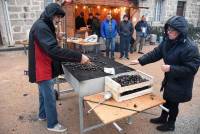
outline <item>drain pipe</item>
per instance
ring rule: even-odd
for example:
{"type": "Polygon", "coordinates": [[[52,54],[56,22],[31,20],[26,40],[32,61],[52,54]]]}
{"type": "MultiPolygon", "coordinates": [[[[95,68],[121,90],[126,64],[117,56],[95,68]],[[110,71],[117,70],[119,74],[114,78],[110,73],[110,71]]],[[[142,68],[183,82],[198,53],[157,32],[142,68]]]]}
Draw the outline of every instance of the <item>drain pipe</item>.
{"type": "Polygon", "coordinates": [[[7,33],[9,41],[9,45],[10,47],[14,46],[13,36],[11,30],[11,22],[8,9],[8,4],[7,0],[5,0],[5,4],[4,9],[5,9],[5,13],[4,13],[6,21],[7,21],[6,25],[7,33]]]}

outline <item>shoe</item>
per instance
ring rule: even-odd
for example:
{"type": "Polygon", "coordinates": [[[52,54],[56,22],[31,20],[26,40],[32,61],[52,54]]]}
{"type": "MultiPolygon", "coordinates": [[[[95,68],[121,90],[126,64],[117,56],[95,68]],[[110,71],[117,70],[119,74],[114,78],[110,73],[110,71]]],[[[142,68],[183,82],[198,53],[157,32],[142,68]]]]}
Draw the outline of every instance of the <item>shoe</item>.
{"type": "Polygon", "coordinates": [[[46,118],[40,118],[39,116],[38,121],[46,121],[46,118]]]}
{"type": "Polygon", "coordinates": [[[129,57],[126,57],[127,60],[129,60],[129,57]]]}
{"type": "Polygon", "coordinates": [[[66,128],[65,128],[60,124],[59,123],[57,124],[52,128],[47,128],[47,130],[55,132],[64,132],[68,129],[66,128]]]}
{"type": "Polygon", "coordinates": [[[160,126],[159,126],[156,128],[157,130],[162,132],[173,131],[175,130],[175,123],[170,122],[172,123],[168,122],[164,124],[160,126]]]}
{"type": "Polygon", "coordinates": [[[144,54],[144,53],[140,51],[141,52],[137,52],[140,54],[144,54]]]}
{"type": "Polygon", "coordinates": [[[165,118],[160,117],[156,118],[150,119],[150,122],[154,124],[163,124],[167,123],[167,119],[165,118]]]}

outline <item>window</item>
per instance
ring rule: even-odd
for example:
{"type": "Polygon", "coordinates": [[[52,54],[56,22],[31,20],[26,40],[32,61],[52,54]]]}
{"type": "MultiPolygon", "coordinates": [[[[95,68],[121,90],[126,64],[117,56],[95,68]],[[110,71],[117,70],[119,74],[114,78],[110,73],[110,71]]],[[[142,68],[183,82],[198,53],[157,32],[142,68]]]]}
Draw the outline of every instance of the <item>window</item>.
{"type": "Polygon", "coordinates": [[[185,16],[185,8],[186,2],[182,1],[178,1],[177,7],[177,11],[176,15],[181,16],[185,16]]]}
{"type": "Polygon", "coordinates": [[[155,12],[154,10],[155,14],[154,21],[161,21],[162,16],[163,12],[163,0],[156,0],[155,7],[155,12]]]}

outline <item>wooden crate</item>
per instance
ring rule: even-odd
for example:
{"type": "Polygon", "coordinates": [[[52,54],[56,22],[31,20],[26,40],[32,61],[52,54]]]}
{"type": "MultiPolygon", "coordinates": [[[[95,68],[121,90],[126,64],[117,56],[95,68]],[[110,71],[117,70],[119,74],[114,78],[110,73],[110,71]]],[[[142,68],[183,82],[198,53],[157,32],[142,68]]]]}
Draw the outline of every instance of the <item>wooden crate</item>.
{"type": "Polygon", "coordinates": [[[142,72],[137,70],[138,71],[133,71],[120,74],[111,76],[106,76],[105,79],[105,91],[109,91],[112,92],[113,96],[114,99],[119,102],[140,96],[144,95],[145,94],[151,93],[153,89],[153,77],[142,72]],[[136,84],[134,84],[127,86],[122,87],[121,85],[112,79],[123,75],[139,75],[143,78],[147,80],[147,81],[136,84]]]}

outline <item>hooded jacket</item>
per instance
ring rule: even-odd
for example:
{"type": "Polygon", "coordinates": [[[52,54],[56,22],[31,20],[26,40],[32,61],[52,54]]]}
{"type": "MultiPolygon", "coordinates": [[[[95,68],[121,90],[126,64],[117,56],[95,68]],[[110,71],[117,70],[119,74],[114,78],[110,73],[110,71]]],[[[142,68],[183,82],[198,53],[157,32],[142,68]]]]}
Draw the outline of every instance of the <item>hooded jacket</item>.
{"type": "Polygon", "coordinates": [[[64,49],[58,46],[58,42],[57,41],[55,32],[55,28],[53,24],[53,16],[55,15],[59,15],[63,17],[65,14],[61,7],[57,4],[55,3],[51,3],[46,7],[44,12],[42,13],[40,17],[33,25],[30,31],[29,36],[29,53],[28,57],[29,77],[29,81],[33,83],[35,82],[39,82],[45,80],[49,80],[57,76],[62,73],[61,62],[71,61],[76,62],[80,62],[81,60],[81,53],[72,51],[68,49],[64,49]]]}
{"type": "Polygon", "coordinates": [[[165,77],[162,86],[164,90],[163,96],[165,100],[168,100],[174,102],[186,102],[191,100],[192,96],[192,90],[193,86],[194,78],[195,75],[198,70],[200,63],[200,57],[198,48],[191,39],[187,37],[188,27],[188,26],[187,22],[184,17],[178,16],[174,16],[167,21],[164,27],[166,35],[165,36],[165,40],[157,47],[152,51],[144,55],[138,59],[141,65],[146,65],[146,64],[155,62],[163,58],[165,64],[171,65],[170,66],[170,71],[166,73],[165,72],[165,77]],[[169,26],[174,28],[175,29],[180,33],[176,40],[170,40],[168,37],[167,33],[167,29],[169,26]]]}

